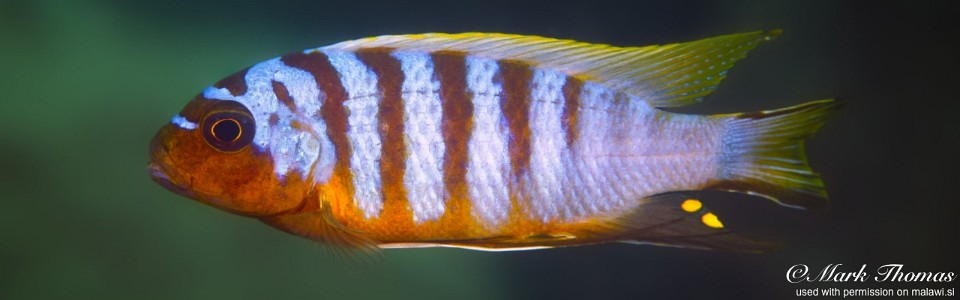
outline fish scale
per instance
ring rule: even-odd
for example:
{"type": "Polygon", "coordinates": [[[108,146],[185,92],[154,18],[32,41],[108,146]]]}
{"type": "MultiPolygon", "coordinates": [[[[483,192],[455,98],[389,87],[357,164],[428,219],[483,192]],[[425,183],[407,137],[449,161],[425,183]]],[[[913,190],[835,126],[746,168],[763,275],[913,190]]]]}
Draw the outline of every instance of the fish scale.
{"type": "Polygon", "coordinates": [[[510,171],[507,157],[505,127],[502,123],[503,119],[498,96],[503,88],[493,80],[498,68],[495,61],[467,57],[467,88],[472,94],[472,100],[474,109],[472,138],[468,143],[467,186],[471,191],[470,200],[485,226],[494,228],[507,218],[511,207],[507,175],[510,171]]]}
{"type": "Polygon", "coordinates": [[[407,190],[415,222],[438,219],[445,211],[444,203],[446,199],[442,168],[442,164],[445,148],[439,127],[442,115],[439,93],[439,83],[433,79],[433,65],[429,55],[425,53],[401,53],[393,53],[401,63],[402,69],[405,74],[401,93],[404,100],[405,127],[409,152],[405,168],[404,186],[407,190]]]}
{"type": "Polygon", "coordinates": [[[537,70],[531,80],[530,114],[530,125],[532,134],[530,147],[531,157],[530,168],[521,184],[528,187],[526,198],[530,204],[531,209],[528,213],[544,221],[548,221],[562,214],[569,215],[566,209],[561,210],[562,204],[567,202],[568,195],[564,194],[565,187],[570,187],[569,183],[562,182],[560,178],[571,171],[568,167],[561,164],[561,160],[567,153],[560,119],[564,100],[559,92],[565,81],[564,75],[542,70],[537,70]]]}
{"type": "Polygon", "coordinates": [[[378,171],[377,163],[381,155],[381,139],[376,130],[379,99],[375,95],[377,91],[376,86],[377,80],[375,75],[357,59],[354,54],[345,52],[326,53],[331,63],[340,75],[341,83],[349,98],[343,104],[348,113],[348,125],[347,136],[350,142],[351,149],[350,168],[354,175],[355,200],[357,204],[367,217],[374,217],[379,214],[383,206],[383,200],[381,192],[381,177],[378,171]]]}

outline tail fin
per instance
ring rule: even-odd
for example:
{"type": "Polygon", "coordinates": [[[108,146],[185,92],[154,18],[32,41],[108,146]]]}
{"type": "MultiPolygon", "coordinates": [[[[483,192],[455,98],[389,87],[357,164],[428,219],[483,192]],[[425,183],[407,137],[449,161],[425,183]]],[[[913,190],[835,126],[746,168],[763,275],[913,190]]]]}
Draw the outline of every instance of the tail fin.
{"type": "Polygon", "coordinates": [[[827,193],[819,176],[810,169],[804,150],[804,140],[809,137],[823,125],[828,116],[840,106],[840,102],[830,99],[826,99],[770,111],[721,115],[713,116],[723,120],[725,128],[722,139],[719,180],[711,184],[710,188],[740,192],[761,196],[786,206],[809,209],[824,209],[828,206],[827,193]]]}

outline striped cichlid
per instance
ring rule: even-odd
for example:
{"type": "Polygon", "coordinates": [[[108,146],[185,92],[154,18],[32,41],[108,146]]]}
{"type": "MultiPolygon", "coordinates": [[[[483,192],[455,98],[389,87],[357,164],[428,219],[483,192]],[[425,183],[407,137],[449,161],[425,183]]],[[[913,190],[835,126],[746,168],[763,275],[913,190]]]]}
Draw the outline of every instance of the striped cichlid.
{"type": "Polygon", "coordinates": [[[644,243],[711,249],[761,251],[769,245],[734,235],[691,191],[722,190],[761,196],[788,207],[818,209],[827,206],[827,194],[819,177],[807,165],[803,144],[838,106],[834,100],[822,100],[776,110],[718,115],[690,115],[661,110],[693,104],[714,91],[729,69],[752,48],[779,35],[779,30],[728,35],[684,43],[626,48],[530,36],[479,33],[382,36],[350,41],[282,56],[253,65],[214,84],[195,97],[152,139],[149,169],[154,180],[174,192],[233,213],[253,217],[286,232],[350,249],[445,246],[489,250],[513,250],[617,242],[644,243]]]}

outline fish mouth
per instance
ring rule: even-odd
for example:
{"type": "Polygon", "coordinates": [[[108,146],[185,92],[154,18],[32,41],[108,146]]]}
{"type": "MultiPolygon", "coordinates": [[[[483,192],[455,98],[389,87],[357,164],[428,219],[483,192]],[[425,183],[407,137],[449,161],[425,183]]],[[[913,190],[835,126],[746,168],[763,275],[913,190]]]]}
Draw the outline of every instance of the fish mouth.
{"type": "Polygon", "coordinates": [[[165,127],[151,140],[150,147],[150,160],[147,165],[147,170],[153,181],[170,191],[193,199],[194,194],[191,190],[175,181],[168,175],[169,173],[166,169],[164,162],[168,154],[167,145],[162,142],[168,129],[165,127]]]}
{"type": "Polygon", "coordinates": [[[195,194],[187,188],[183,186],[177,184],[172,180],[169,177],[161,165],[156,162],[152,161],[148,163],[147,167],[149,174],[153,181],[159,184],[165,188],[175,193],[188,197],[192,198],[195,194]]]}

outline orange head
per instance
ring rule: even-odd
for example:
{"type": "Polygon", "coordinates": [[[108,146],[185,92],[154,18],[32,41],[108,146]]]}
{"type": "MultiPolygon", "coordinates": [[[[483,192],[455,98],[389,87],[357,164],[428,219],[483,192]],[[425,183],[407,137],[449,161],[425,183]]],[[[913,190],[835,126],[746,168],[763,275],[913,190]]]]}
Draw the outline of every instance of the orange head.
{"type": "Polygon", "coordinates": [[[296,209],[310,197],[315,197],[314,186],[329,179],[333,166],[333,150],[318,114],[283,103],[305,103],[319,99],[319,95],[309,93],[309,89],[300,89],[295,93],[287,93],[286,85],[300,85],[308,83],[294,80],[279,81],[274,77],[284,75],[271,60],[242,71],[219,82],[194,98],[186,107],[157,133],[150,145],[151,160],[148,169],[153,180],[174,192],[224,210],[243,215],[258,217],[274,215],[296,209]]]}

